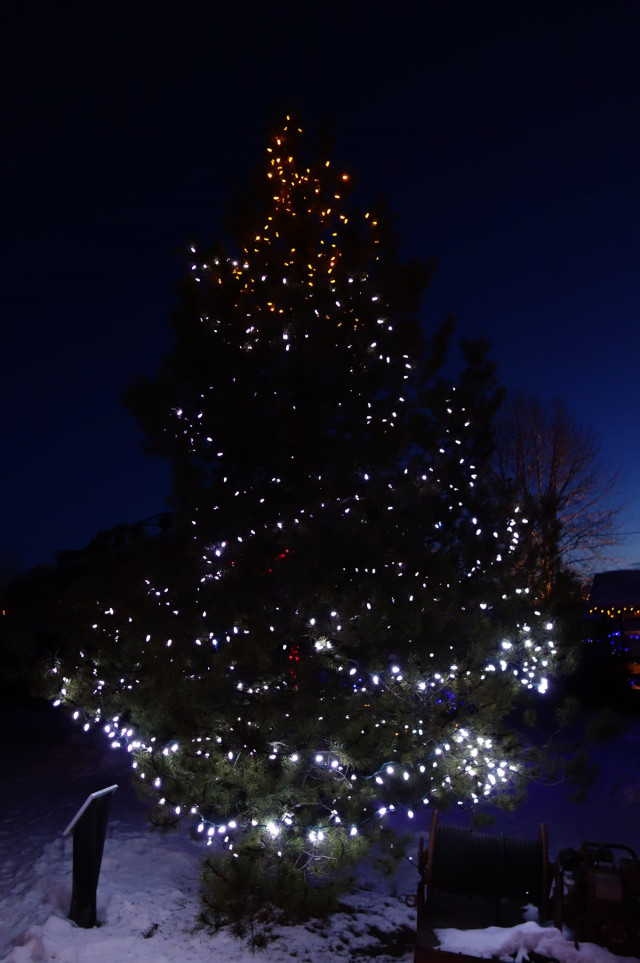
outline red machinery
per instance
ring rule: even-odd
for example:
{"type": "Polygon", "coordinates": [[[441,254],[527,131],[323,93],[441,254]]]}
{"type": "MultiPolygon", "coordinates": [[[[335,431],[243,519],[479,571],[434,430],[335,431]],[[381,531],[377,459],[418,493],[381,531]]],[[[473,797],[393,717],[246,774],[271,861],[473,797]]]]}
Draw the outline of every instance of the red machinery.
{"type": "Polygon", "coordinates": [[[635,853],[630,847],[620,844],[585,842],[579,851],[571,849],[563,850],[556,860],[554,878],[554,923],[560,930],[564,924],[574,932],[576,944],[580,941],[593,942],[605,947],[614,953],[622,955],[640,955],[640,863],[635,853]]]}

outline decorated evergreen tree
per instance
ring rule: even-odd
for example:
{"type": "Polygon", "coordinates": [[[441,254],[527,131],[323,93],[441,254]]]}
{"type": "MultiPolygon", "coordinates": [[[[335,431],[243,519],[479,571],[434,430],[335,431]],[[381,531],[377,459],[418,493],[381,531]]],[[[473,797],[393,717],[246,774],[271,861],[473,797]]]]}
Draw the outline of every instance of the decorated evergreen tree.
{"type": "Polygon", "coordinates": [[[268,143],[266,163],[244,216],[235,217],[232,252],[220,243],[205,251],[193,244],[191,270],[174,317],[175,345],[156,379],[133,386],[128,401],[145,429],[151,451],[169,459],[174,471],[173,530],[143,542],[125,564],[102,573],[97,604],[88,592],[74,607],[83,642],[56,660],[53,671],[61,700],[130,751],[137,781],[154,797],[153,821],[168,826],[189,815],[210,846],[206,874],[209,917],[220,922],[262,905],[279,906],[291,916],[308,914],[385,827],[385,814],[398,807],[413,813],[454,798],[474,804],[492,794],[513,792],[526,770],[522,747],[504,724],[517,693],[544,688],[554,649],[549,625],[514,579],[518,543],[526,529],[515,508],[502,505],[484,480],[493,414],[501,396],[483,345],[465,345],[467,365],[456,385],[439,376],[451,333],[448,323],[426,344],[415,314],[430,273],[423,264],[400,265],[389,230],[373,211],[356,214],[347,206],[349,176],[333,167],[322,149],[307,151],[299,126],[288,119],[268,143]]]}

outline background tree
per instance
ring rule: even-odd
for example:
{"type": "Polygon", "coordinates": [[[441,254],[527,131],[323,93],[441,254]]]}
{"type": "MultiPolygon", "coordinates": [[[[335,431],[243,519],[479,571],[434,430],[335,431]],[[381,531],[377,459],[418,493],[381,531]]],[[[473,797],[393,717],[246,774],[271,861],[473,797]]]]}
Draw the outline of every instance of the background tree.
{"type": "Polygon", "coordinates": [[[526,565],[532,578],[539,578],[546,594],[550,593],[563,577],[572,574],[586,574],[596,561],[604,561],[607,551],[619,542],[617,523],[619,482],[616,474],[607,471],[600,460],[598,446],[592,433],[579,424],[560,399],[545,407],[538,399],[516,395],[507,400],[495,422],[496,447],[494,465],[500,486],[518,502],[524,504],[531,518],[532,556],[526,565]]]}
{"type": "Polygon", "coordinates": [[[516,695],[545,687],[555,648],[548,625],[527,587],[513,582],[514,560],[526,542],[526,528],[496,494],[488,465],[491,419],[501,396],[483,344],[465,344],[467,364],[456,385],[438,376],[452,331],[448,323],[425,344],[415,313],[430,273],[425,265],[398,263],[393,238],[373,210],[358,215],[347,206],[348,175],[332,166],[324,148],[306,149],[301,130],[290,119],[270,138],[254,196],[233,220],[232,245],[214,244],[206,252],[193,243],[191,268],[173,319],[175,344],[157,378],[134,385],[127,400],[146,431],[149,450],[171,460],[174,487],[172,531],[153,546],[148,539],[135,545],[124,579],[108,572],[76,602],[69,633],[79,644],[61,652],[51,668],[60,700],[106,728],[131,754],[139,785],[154,797],[153,821],[168,826],[191,814],[211,847],[206,869],[208,918],[220,923],[278,907],[289,916],[313,914],[344,871],[382,831],[386,811],[457,799],[476,803],[496,792],[512,793],[526,773],[527,749],[505,725],[516,695]]]}
{"type": "Polygon", "coordinates": [[[87,612],[86,598],[95,600],[106,594],[121,597],[137,580],[146,559],[169,551],[170,539],[168,532],[170,521],[169,513],[162,513],[134,524],[121,524],[101,532],[82,550],[67,550],[57,553],[56,564],[37,566],[8,578],[3,595],[3,616],[0,620],[0,682],[11,695],[28,694],[41,697],[48,694],[49,685],[32,676],[32,666],[45,660],[73,658],[77,650],[78,638],[83,636],[87,612]]]}

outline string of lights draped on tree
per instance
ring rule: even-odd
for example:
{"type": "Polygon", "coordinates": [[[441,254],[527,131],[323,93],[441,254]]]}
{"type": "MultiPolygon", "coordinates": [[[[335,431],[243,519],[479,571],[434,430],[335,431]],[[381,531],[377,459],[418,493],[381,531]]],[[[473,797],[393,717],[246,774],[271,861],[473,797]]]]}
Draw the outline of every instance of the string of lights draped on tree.
{"type": "Polygon", "coordinates": [[[511,792],[523,774],[522,749],[502,720],[521,690],[545,691],[555,651],[550,625],[527,591],[518,587],[515,562],[528,529],[516,506],[503,507],[484,481],[488,429],[500,396],[482,347],[468,345],[466,368],[454,384],[439,376],[452,328],[448,323],[426,344],[415,315],[430,272],[421,264],[400,264],[383,214],[353,213],[346,202],[351,180],[318,150],[308,161],[301,129],[289,117],[270,142],[250,210],[234,218],[235,254],[219,243],[206,251],[193,243],[191,268],[174,318],[175,346],[156,380],[136,384],[128,399],[156,453],[171,459],[174,482],[174,531],[145,555],[146,570],[114,596],[84,601],[82,645],[53,666],[59,702],[71,706],[87,727],[101,723],[115,746],[127,748],[139,783],[155,798],[154,821],[171,825],[189,814],[225,865],[252,852],[307,872],[321,872],[359,857],[390,810],[410,813],[446,798],[475,803],[499,791],[511,792]]]}

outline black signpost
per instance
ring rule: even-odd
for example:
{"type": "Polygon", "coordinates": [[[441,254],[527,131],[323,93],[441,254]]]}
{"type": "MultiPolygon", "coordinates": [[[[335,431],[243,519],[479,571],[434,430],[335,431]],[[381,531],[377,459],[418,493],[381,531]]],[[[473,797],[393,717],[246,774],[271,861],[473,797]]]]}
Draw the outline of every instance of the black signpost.
{"type": "Polygon", "coordinates": [[[96,895],[111,800],[112,795],[118,787],[114,785],[89,795],[64,832],[65,837],[73,830],[73,877],[71,903],[68,918],[84,929],[97,926],[96,903],[96,895]]]}

